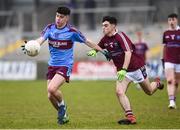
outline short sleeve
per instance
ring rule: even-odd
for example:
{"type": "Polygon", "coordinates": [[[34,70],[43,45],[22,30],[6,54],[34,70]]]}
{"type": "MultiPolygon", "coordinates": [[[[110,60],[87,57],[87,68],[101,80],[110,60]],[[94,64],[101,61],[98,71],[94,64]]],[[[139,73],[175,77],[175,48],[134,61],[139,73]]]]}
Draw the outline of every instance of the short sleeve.
{"type": "Polygon", "coordinates": [[[163,35],[162,44],[166,44],[165,35],[165,33],[163,33],[163,35]]]}
{"type": "Polygon", "coordinates": [[[41,33],[41,35],[46,41],[48,39],[50,31],[51,24],[50,24],[46,26],[41,33]]]}
{"type": "Polygon", "coordinates": [[[86,39],[84,35],[79,31],[75,31],[73,35],[73,40],[77,42],[84,43],[86,43],[86,39]]]}
{"type": "Polygon", "coordinates": [[[145,45],[145,51],[149,50],[149,48],[145,42],[144,47],[145,45]]]}
{"type": "Polygon", "coordinates": [[[125,34],[125,33],[122,32],[118,35],[117,40],[119,41],[120,45],[124,51],[132,51],[134,47],[133,46],[132,42],[131,41],[125,34]]]}
{"type": "Polygon", "coordinates": [[[105,49],[104,42],[104,37],[99,41],[98,45],[103,49],[105,49]]]}

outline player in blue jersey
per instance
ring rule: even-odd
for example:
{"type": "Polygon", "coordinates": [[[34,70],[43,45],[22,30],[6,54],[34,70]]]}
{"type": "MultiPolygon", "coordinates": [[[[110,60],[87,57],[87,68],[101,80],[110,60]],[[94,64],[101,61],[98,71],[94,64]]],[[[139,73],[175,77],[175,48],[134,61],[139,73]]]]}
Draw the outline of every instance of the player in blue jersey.
{"type": "Polygon", "coordinates": [[[74,60],[73,59],[73,52],[74,42],[78,42],[83,43],[88,46],[96,50],[100,51],[106,56],[107,53],[103,51],[100,47],[84,37],[82,33],[70,25],[68,24],[70,13],[70,9],[66,7],[58,7],[57,11],[56,12],[55,23],[47,25],[47,26],[42,32],[41,37],[37,39],[37,42],[42,45],[47,39],[49,44],[50,58],[48,64],[49,65],[48,69],[47,78],[47,85],[48,97],[50,101],[54,107],[58,112],[58,123],[61,124],[67,123],[69,121],[66,110],[67,109],[64,100],[62,93],[59,89],[65,82],[69,82],[69,79],[73,65],[74,60]]]}

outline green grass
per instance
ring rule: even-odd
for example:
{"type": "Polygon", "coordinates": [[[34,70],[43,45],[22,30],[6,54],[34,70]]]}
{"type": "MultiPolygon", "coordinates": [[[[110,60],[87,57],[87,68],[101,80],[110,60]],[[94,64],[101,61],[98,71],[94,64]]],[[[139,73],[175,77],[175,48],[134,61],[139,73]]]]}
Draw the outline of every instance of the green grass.
{"type": "MultiPolygon", "coordinates": [[[[26,129],[31,128],[61,128],[65,129],[74,128],[100,128],[129,129],[133,128],[137,129],[142,128],[156,128],[180,128],[180,109],[172,110],[167,109],[168,102],[167,97],[166,88],[162,91],[158,91],[152,96],[147,96],[142,90],[137,90],[135,86],[130,86],[127,94],[130,99],[132,107],[134,112],[137,117],[138,124],[126,126],[118,125],[117,121],[125,116],[117,100],[115,93],[115,81],[73,81],[69,84],[65,84],[62,88],[66,103],[68,104],[68,112],[70,117],[70,121],[68,124],[61,126],[57,125],[56,117],[57,113],[48,101],[46,89],[46,81],[0,81],[0,128],[3,129],[7,128],[10,129],[12,128],[17,129],[22,128],[26,129]]],[[[177,96],[177,104],[180,104],[180,100],[177,96]]]]}

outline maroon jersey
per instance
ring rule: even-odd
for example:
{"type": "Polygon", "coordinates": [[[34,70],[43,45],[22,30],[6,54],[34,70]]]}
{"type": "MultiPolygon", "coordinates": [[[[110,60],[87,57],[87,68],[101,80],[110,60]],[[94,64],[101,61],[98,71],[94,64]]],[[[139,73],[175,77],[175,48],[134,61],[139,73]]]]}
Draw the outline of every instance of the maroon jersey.
{"type": "Polygon", "coordinates": [[[139,55],[145,62],[146,60],[146,52],[148,49],[148,47],[146,43],[142,42],[138,43],[133,44],[135,45],[135,53],[139,55]]]}
{"type": "Polygon", "coordinates": [[[180,64],[180,28],[176,29],[178,30],[168,30],[164,32],[163,37],[163,44],[165,44],[164,47],[163,54],[163,58],[165,62],[169,62],[173,63],[180,64]]]}
{"type": "Polygon", "coordinates": [[[131,58],[130,63],[127,69],[128,72],[134,71],[140,68],[145,65],[144,61],[142,60],[140,56],[139,56],[135,53],[134,52],[135,47],[134,46],[128,37],[122,32],[118,33],[116,33],[116,34],[110,37],[106,36],[103,37],[100,41],[98,45],[103,49],[107,49],[110,54],[115,65],[117,69],[117,71],[121,70],[123,66],[124,62],[125,55],[125,51],[131,51],[132,53],[132,54],[131,58]]]}

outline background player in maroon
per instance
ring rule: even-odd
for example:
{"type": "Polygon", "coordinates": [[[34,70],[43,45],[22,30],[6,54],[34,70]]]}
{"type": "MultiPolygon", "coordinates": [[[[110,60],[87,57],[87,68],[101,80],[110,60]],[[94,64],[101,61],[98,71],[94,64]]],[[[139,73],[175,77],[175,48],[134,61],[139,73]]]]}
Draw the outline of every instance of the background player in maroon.
{"type": "MultiPolygon", "coordinates": [[[[109,16],[105,16],[102,21],[102,25],[104,36],[100,41],[98,45],[103,49],[107,49],[117,69],[117,79],[118,79],[116,83],[116,93],[119,101],[122,107],[125,112],[126,119],[124,119],[117,122],[120,124],[134,124],[136,123],[136,119],[132,111],[132,110],[129,99],[126,95],[126,92],[128,87],[131,82],[139,83],[142,88],[146,94],[151,95],[159,88],[160,89],[164,88],[162,84],[161,84],[159,79],[151,83],[147,77],[144,60],[143,60],[135,53],[134,52],[134,44],[132,44],[131,40],[127,37],[125,33],[121,32],[118,33],[116,28],[117,22],[116,18],[109,16]]],[[[89,57],[90,56],[95,56],[96,52],[96,51],[92,50],[88,52],[89,57]]]]}
{"type": "Polygon", "coordinates": [[[168,30],[164,32],[163,37],[163,42],[164,46],[163,55],[165,71],[165,75],[167,82],[167,90],[169,98],[169,106],[167,106],[171,109],[175,109],[176,107],[176,102],[175,104],[177,90],[178,88],[178,82],[180,82],[180,28],[178,25],[178,18],[177,14],[170,14],[168,17],[168,22],[169,28],[168,30]]]}
{"type": "Polygon", "coordinates": [[[138,40],[137,42],[134,42],[135,48],[135,53],[139,55],[140,57],[141,55],[141,57],[146,63],[147,58],[147,54],[149,47],[148,49],[147,43],[143,41],[142,37],[142,33],[143,32],[140,31],[136,32],[136,33],[138,40]]]}

